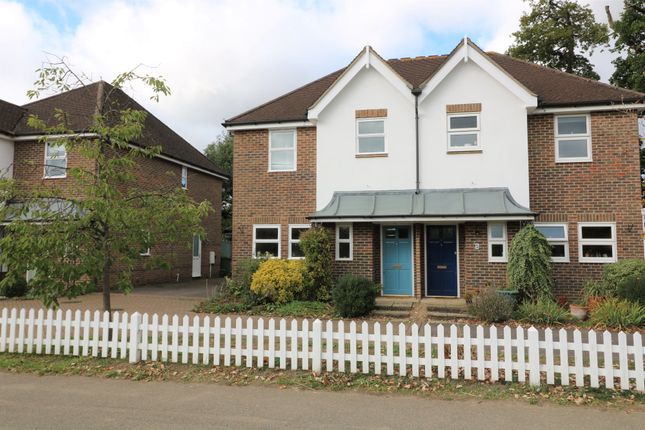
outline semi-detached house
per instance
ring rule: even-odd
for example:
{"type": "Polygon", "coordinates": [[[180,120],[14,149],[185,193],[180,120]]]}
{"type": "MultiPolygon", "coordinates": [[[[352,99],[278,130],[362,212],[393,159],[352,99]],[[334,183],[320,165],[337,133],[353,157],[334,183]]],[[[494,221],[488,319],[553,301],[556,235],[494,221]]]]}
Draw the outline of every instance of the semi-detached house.
{"type": "Polygon", "coordinates": [[[640,181],[637,115],[644,107],[645,95],[554,70],[499,54],[484,52],[466,38],[448,55],[384,60],[368,45],[348,66],[224,122],[224,126],[234,134],[234,160],[233,263],[266,252],[282,258],[302,258],[298,235],[314,223],[326,225],[335,235],[335,274],[354,273],[382,283],[384,295],[411,296],[460,296],[488,285],[505,286],[509,243],[524,223],[534,223],[551,244],[557,295],[575,297],[586,280],[598,278],[605,264],[626,258],[642,258],[640,181]]]}

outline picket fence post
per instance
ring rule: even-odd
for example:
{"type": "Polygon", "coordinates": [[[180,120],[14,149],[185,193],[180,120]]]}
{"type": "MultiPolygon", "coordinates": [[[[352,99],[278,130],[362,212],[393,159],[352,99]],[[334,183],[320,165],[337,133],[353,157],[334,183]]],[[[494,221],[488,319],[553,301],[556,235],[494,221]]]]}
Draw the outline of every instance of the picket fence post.
{"type": "Polygon", "coordinates": [[[312,336],[312,371],[317,374],[321,372],[322,368],[322,347],[321,349],[322,341],[322,323],[318,318],[313,322],[312,329],[313,329],[312,336]]]}
{"type": "Polygon", "coordinates": [[[129,363],[136,363],[141,361],[141,352],[139,348],[140,341],[141,339],[140,334],[140,321],[141,315],[136,311],[131,317],[129,329],[130,329],[129,338],[129,363]]]}
{"type": "Polygon", "coordinates": [[[540,386],[540,358],[539,337],[537,329],[532,326],[528,330],[528,337],[529,359],[529,381],[530,385],[535,386],[540,386]]]}

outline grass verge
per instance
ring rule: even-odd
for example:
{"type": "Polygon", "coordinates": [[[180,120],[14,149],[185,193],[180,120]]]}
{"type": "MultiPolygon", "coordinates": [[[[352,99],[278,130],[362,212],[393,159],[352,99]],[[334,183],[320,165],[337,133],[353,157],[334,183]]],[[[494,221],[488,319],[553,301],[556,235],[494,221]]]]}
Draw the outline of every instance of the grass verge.
{"type": "Polygon", "coordinates": [[[514,383],[493,383],[466,381],[459,381],[365,374],[324,373],[319,375],[304,371],[286,371],[271,369],[257,369],[149,362],[130,364],[122,360],[81,357],[42,355],[10,354],[2,353],[0,357],[0,371],[46,375],[75,375],[139,381],[171,381],[197,383],[216,383],[239,386],[252,385],[270,386],[283,389],[292,388],[312,390],[349,391],[377,394],[396,394],[449,400],[472,399],[487,400],[514,399],[532,404],[553,403],[563,405],[593,406],[637,410],[645,410],[645,393],[621,392],[602,389],[567,387],[547,387],[533,388],[526,385],[514,383]]]}

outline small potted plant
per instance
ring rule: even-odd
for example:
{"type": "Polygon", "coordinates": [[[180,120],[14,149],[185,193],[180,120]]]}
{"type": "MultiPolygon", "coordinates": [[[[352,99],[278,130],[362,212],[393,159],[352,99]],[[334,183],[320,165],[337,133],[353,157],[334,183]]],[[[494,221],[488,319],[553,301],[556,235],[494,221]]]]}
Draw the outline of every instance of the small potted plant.
{"type": "Polygon", "coordinates": [[[572,316],[576,319],[580,321],[584,321],[587,317],[588,311],[588,309],[584,303],[580,302],[574,302],[576,303],[571,303],[569,306],[569,310],[572,316]]]}

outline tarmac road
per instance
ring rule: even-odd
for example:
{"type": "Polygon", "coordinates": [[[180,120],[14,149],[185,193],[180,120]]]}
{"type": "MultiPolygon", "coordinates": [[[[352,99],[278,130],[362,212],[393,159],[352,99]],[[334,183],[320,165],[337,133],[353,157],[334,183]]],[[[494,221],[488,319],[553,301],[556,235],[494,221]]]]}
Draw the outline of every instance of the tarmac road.
{"type": "Polygon", "coordinates": [[[578,429],[644,429],[645,411],[632,412],[551,405],[531,405],[517,401],[463,401],[433,400],[399,395],[389,396],[342,392],[308,391],[262,387],[233,387],[215,384],[185,384],[173,382],[138,382],[75,376],[41,376],[0,372],[0,428],[85,429],[144,429],[197,428],[226,429],[233,428],[256,429],[282,429],[287,428],[310,429],[402,429],[406,428],[425,429],[548,429],[555,428],[578,429]]]}

